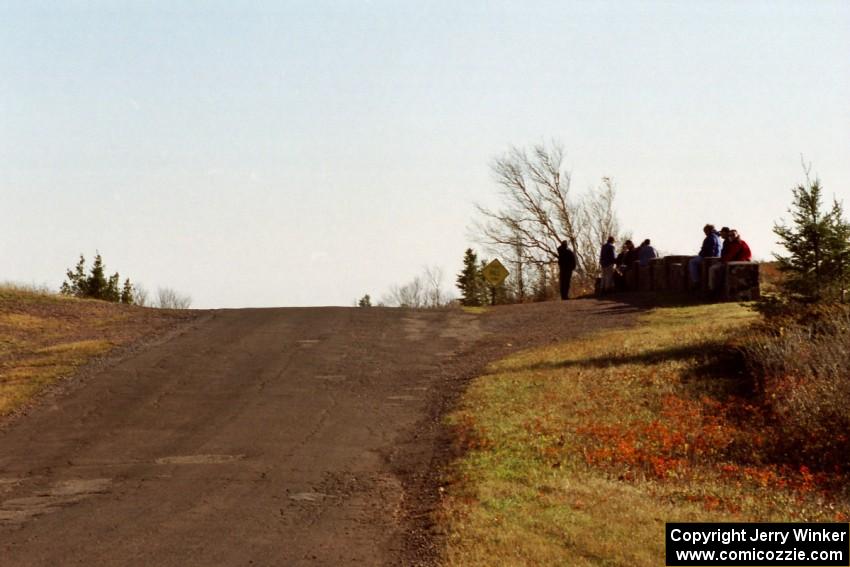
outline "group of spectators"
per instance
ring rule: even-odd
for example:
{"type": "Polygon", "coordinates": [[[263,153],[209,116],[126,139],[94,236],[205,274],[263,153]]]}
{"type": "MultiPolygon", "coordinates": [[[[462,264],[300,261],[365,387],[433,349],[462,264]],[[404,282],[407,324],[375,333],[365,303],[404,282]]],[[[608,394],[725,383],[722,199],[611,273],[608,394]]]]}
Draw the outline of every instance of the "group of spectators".
{"type": "MultiPolygon", "coordinates": [[[[701,264],[705,258],[719,257],[721,261],[710,267],[708,274],[708,286],[711,291],[717,290],[722,283],[726,264],[735,261],[751,261],[751,252],[749,246],[740,236],[737,230],[724,227],[718,232],[712,224],[707,224],[703,229],[705,236],[698,254],[688,261],[689,280],[692,288],[698,288],[700,281],[701,264]]],[[[641,266],[647,266],[651,260],[660,256],[652,245],[650,239],[646,239],[636,248],[631,240],[626,240],[618,254],[616,250],[614,237],[610,236],[602,247],[599,260],[602,272],[601,291],[605,292],[617,289],[625,289],[626,274],[635,268],[635,261],[641,266]]],[[[568,299],[572,274],[576,267],[576,256],[565,241],[557,248],[560,277],[560,291],[562,299],[568,299]]]]}
{"type": "Polygon", "coordinates": [[[636,248],[631,240],[625,240],[619,254],[615,255],[614,237],[609,237],[600,254],[600,264],[602,268],[602,290],[625,289],[625,281],[628,270],[633,269],[636,261],[641,266],[647,266],[652,259],[660,257],[657,251],[651,244],[650,239],[646,239],[636,248]]]}
{"type": "Polygon", "coordinates": [[[708,274],[708,287],[710,291],[715,291],[721,283],[721,279],[725,273],[724,267],[728,262],[739,261],[751,261],[752,256],[749,246],[740,236],[737,230],[724,227],[717,233],[713,224],[706,224],[703,230],[705,237],[698,255],[690,259],[688,265],[691,287],[695,288],[699,285],[700,279],[701,264],[706,257],[720,257],[721,262],[710,267],[708,274]]]}
{"type": "MultiPolygon", "coordinates": [[[[708,274],[708,290],[715,291],[721,285],[725,264],[735,261],[751,261],[751,252],[749,246],[740,236],[737,230],[724,227],[718,232],[712,224],[706,224],[703,230],[705,237],[697,256],[688,261],[689,279],[692,288],[699,287],[701,264],[704,258],[719,257],[722,261],[710,267],[708,274]]],[[[603,292],[615,289],[624,289],[626,273],[635,268],[635,261],[641,266],[647,266],[651,260],[660,256],[657,251],[651,244],[650,239],[645,239],[637,249],[631,240],[625,241],[619,254],[616,253],[615,240],[612,235],[602,247],[599,259],[602,273],[601,288],[603,292]]]]}

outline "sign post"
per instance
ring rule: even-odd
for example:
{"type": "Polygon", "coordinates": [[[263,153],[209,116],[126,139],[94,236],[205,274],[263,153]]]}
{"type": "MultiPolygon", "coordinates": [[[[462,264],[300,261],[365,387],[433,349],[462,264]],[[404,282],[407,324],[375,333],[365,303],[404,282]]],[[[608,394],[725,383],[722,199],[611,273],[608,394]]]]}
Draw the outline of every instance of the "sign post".
{"type": "Polygon", "coordinates": [[[495,305],[495,288],[502,284],[510,273],[498,259],[494,259],[482,269],[482,274],[485,280],[491,287],[491,305],[495,305]]]}

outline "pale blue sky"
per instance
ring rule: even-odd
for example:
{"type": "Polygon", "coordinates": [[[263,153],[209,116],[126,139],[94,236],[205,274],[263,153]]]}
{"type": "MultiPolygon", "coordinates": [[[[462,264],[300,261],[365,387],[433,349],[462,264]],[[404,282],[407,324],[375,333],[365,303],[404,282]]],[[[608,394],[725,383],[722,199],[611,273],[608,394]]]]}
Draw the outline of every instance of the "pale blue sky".
{"type": "Polygon", "coordinates": [[[428,264],[443,266],[450,287],[467,245],[474,202],[492,203],[491,159],[513,144],[524,145],[554,138],[563,142],[577,192],[611,175],[619,187],[618,208],[623,225],[669,252],[696,252],[704,222],[738,227],[759,258],[776,249],[770,227],[789,205],[791,186],[801,179],[800,153],[812,162],[828,193],[850,201],[850,2],[179,2],[2,2],[0,13],[0,279],[58,285],[78,254],[100,250],[108,265],[150,288],[169,286],[192,295],[196,307],[348,304],[366,292],[379,297],[392,283],[404,283],[428,264]]]}

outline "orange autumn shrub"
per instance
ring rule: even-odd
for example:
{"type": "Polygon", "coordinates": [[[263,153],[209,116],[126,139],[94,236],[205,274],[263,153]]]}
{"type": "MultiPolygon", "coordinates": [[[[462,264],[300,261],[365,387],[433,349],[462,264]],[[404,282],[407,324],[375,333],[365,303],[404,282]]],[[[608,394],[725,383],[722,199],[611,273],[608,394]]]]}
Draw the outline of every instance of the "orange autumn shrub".
{"type": "Polygon", "coordinates": [[[585,426],[578,429],[577,433],[584,438],[583,455],[588,464],[612,469],[628,479],[640,476],[662,479],[672,476],[688,475],[689,464],[714,461],[724,458],[738,435],[738,430],[725,417],[725,412],[718,402],[709,398],[695,400],[669,395],[663,399],[659,418],[644,422],[611,425],[603,424],[585,426]]]}

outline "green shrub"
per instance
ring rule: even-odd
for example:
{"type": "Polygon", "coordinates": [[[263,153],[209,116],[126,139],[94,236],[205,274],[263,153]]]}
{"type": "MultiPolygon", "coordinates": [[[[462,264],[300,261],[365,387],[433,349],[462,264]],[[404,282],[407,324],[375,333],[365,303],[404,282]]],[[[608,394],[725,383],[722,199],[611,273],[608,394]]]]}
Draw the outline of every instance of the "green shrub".
{"type": "Polygon", "coordinates": [[[125,281],[123,288],[119,287],[120,278],[117,272],[107,278],[105,274],[105,266],[101,256],[98,252],[91,268],[87,274],[85,259],[81,253],[79,260],[74,269],[67,269],[66,274],[66,281],[62,283],[60,290],[62,294],[76,297],[96,299],[129,304],[134,304],[133,287],[128,277],[125,281]]]}

